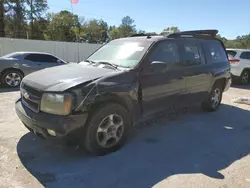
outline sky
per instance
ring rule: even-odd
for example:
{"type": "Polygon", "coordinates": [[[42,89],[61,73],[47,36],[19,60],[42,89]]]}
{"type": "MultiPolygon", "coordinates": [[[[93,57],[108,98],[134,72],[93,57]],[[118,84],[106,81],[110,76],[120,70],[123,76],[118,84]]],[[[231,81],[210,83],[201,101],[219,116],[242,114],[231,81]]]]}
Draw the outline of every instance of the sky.
{"type": "Polygon", "coordinates": [[[47,0],[51,12],[58,12],[65,9],[81,16],[85,17],[86,20],[93,18],[102,19],[108,23],[108,25],[114,25],[118,26],[120,24],[123,17],[128,15],[134,20],[137,29],[145,30],[147,32],[160,32],[165,28],[173,26],[177,26],[181,31],[185,30],[206,29],[218,29],[220,34],[228,39],[233,39],[240,35],[250,34],[250,0],[240,0],[236,1],[228,0],[153,0],[155,1],[147,0],[78,0],[78,4],[73,4],[71,9],[70,0],[47,0]]]}

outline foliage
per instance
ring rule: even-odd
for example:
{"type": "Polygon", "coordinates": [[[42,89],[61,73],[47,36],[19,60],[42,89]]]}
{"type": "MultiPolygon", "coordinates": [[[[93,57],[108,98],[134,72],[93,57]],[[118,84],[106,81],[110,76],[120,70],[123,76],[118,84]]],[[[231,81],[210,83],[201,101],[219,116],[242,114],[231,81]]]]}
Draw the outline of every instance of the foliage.
{"type": "Polygon", "coordinates": [[[26,34],[27,25],[26,21],[25,12],[25,2],[24,0],[14,1],[9,1],[5,0],[4,2],[4,6],[5,18],[4,17],[5,23],[5,32],[7,37],[20,38],[25,38],[26,34]]]}
{"type": "Polygon", "coordinates": [[[179,32],[180,31],[178,27],[171,26],[173,27],[168,27],[163,30],[160,34],[163,35],[168,35],[172,33],[179,32]]]}
{"type": "Polygon", "coordinates": [[[107,36],[108,30],[108,24],[102,20],[93,19],[86,23],[82,29],[84,34],[83,37],[84,41],[91,43],[102,43],[107,41],[108,39],[108,34],[107,36]]]}
{"type": "Polygon", "coordinates": [[[128,16],[126,16],[123,18],[122,19],[121,23],[122,22],[118,29],[121,37],[127,37],[136,33],[136,28],[134,27],[136,27],[134,23],[135,21],[131,18],[128,16]]]}
{"type": "Polygon", "coordinates": [[[63,41],[73,41],[75,38],[75,34],[73,31],[74,24],[74,20],[75,16],[71,13],[70,12],[65,10],[55,14],[53,13],[48,14],[48,23],[47,28],[45,32],[46,37],[44,37],[48,40],[63,41]]]}
{"type": "MultiPolygon", "coordinates": [[[[104,43],[111,40],[123,37],[127,37],[137,33],[138,34],[142,33],[152,35],[157,35],[157,32],[147,32],[141,29],[139,30],[136,29],[135,21],[129,16],[123,17],[119,26],[109,26],[103,19],[91,19],[86,21],[84,17],[78,17],[78,15],[74,15],[70,12],[65,10],[57,13],[47,13],[48,6],[45,0],[6,0],[2,1],[1,0],[0,8],[0,36],[4,36],[14,38],[25,38],[43,40],[69,41],[74,42],[104,43]],[[4,33],[1,29],[4,28],[4,33]]],[[[235,40],[229,40],[220,35],[216,36],[224,43],[227,48],[250,48],[250,33],[247,35],[238,36],[235,40]]],[[[171,33],[180,31],[179,27],[173,26],[164,28],[159,34],[164,35],[168,35],[171,33]]]]}
{"type": "Polygon", "coordinates": [[[47,2],[43,0],[26,0],[25,2],[26,7],[27,7],[25,11],[26,17],[30,22],[29,26],[30,36],[31,39],[35,38],[36,39],[41,39],[41,35],[37,34],[37,32],[38,30],[40,34],[42,32],[37,29],[45,29],[37,24],[39,23],[43,24],[42,26],[44,26],[44,22],[45,23],[43,18],[42,17],[43,14],[48,8],[47,2]],[[36,24],[36,27],[33,25],[36,24]]]}

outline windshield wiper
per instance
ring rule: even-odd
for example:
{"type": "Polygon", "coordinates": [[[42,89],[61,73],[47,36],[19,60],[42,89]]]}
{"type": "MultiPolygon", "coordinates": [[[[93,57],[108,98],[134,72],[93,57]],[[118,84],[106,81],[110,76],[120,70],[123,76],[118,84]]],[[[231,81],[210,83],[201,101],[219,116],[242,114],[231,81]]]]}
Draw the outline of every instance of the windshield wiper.
{"type": "Polygon", "coordinates": [[[88,62],[92,64],[96,64],[96,62],[95,62],[87,59],[83,61],[88,62]]]}
{"type": "Polygon", "coordinates": [[[101,61],[97,63],[107,65],[111,66],[116,69],[119,70],[118,67],[118,65],[107,62],[103,62],[101,61]]]}

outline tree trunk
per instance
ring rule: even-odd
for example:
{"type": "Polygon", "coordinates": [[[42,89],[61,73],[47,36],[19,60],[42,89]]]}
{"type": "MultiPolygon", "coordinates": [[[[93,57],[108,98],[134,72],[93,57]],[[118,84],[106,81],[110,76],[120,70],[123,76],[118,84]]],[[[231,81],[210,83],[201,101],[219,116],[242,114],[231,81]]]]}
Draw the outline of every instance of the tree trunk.
{"type": "Polygon", "coordinates": [[[31,26],[31,34],[30,32],[31,36],[31,39],[33,39],[33,35],[34,25],[33,10],[33,0],[30,0],[30,12],[31,24],[30,22],[31,26]]]}
{"type": "Polygon", "coordinates": [[[4,26],[4,4],[3,0],[0,0],[0,37],[5,37],[4,26]]]}

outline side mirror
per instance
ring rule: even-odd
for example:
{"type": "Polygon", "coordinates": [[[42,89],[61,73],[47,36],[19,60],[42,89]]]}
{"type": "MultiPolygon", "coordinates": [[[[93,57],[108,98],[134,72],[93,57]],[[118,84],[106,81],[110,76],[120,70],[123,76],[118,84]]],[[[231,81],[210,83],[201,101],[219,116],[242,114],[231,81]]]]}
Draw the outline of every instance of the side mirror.
{"type": "Polygon", "coordinates": [[[158,61],[153,61],[150,66],[151,66],[151,70],[154,72],[158,72],[159,73],[164,72],[168,70],[168,67],[166,62],[158,61]]]}

